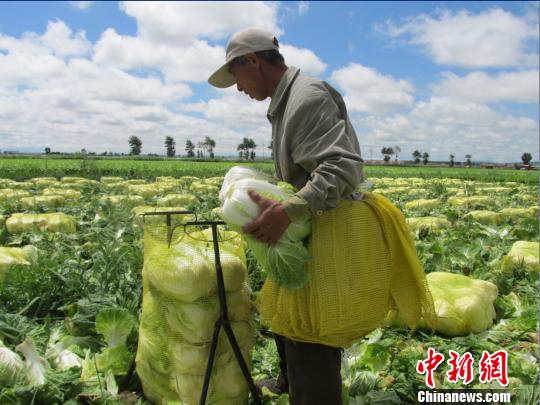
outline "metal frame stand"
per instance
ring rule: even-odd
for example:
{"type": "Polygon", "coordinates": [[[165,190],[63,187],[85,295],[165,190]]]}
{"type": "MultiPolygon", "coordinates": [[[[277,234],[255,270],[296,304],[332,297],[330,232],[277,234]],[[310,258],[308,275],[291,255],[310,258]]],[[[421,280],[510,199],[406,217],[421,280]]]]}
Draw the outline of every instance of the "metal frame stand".
{"type": "MultiPolygon", "coordinates": [[[[251,393],[254,401],[257,405],[262,405],[262,401],[260,397],[249,370],[240,349],[229,320],[228,315],[223,273],[220,259],[217,226],[226,224],[222,221],[194,221],[192,222],[183,223],[184,229],[188,226],[211,226],[214,252],[218,292],[218,296],[220,308],[220,315],[215,324],[203,385],[200,398],[199,405],[205,405],[211,378],[211,374],[216,354],[217,347],[220,329],[223,328],[230,343],[237,361],[251,393]]],[[[165,212],[146,213],[142,215],[167,215],[166,223],[168,228],[168,245],[170,246],[174,229],[171,225],[171,215],[176,214],[194,214],[190,211],[169,211],[165,212]]]]}

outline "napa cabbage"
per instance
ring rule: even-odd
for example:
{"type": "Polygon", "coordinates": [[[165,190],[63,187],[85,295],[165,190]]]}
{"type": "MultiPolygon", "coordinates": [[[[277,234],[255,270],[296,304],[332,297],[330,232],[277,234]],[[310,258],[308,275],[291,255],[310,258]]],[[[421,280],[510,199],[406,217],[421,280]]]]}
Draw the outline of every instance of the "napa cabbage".
{"type": "MultiPolygon", "coordinates": [[[[171,341],[169,344],[169,349],[172,356],[174,367],[176,372],[182,374],[197,374],[204,375],[210,351],[210,343],[198,344],[191,344],[187,342],[179,341],[171,341]]],[[[255,332],[252,324],[248,322],[231,322],[232,329],[245,361],[249,361],[251,357],[250,354],[255,342],[255,332]]],[[[221,329],[218,342],[214,364],[214,369],[218,369],[230,361],[236,361],[231,345],[225,333],[224,329],[221,329]]]]}
{"type": "Polygon", "coordinates": [[[37,259],[38,252],[37,248],[31,245],[27,245],[21,248],[11,247],[0,247],[0,280],[2,280],[10,267],[14,265],[29,265],[37,259]]]}
{"type": "Polygon", "coordinates": [[[405,204],[405,208],[410,209],[427,209],[438,208],[442,205],[442,201],[439,199],[418,199],[416,200],[410,201],[406,203],[405,204]]]}
{"type": "Polygon", "coordinates": [[[536,272],[540,272],[539,251],[539,243],[534,241],[517,241],[512,246],[509,252],[502,260],[502,266],[505,271],[512,271],[518,267],[522,266],[529,271],[536,272]]]}
{"type": "Polygon", "coordinates": [[[23,361],[18,354],[14,352],[4,345],[0,339],[0,386],[7,386],[13,384],[19,377],[24,371],[24,365],[23,361]]]}
{"type": "Polygon", "coordinates": [[[45,383],[46,379],[45,375],[48,368],[50,367],[46,360],[40,356],[36,349],[32,339],[27,338],[15,348],[24,355],[25,361],[25,372],[28,385],[35,386],[43,385],[45,383]]]}
{"type": "Polygon", "coordinates": [[[260,180],[267,183],[273,184],[277,184],[277,180],[272,176],[262,172],[245,167],[239,166],[235,166],[228,171],[224,177],[219,195],[220,200],[224,201],[228,189],[230,185],[239,180],[246,179],[260,180]]]}
{"type": "MultiPolygon", "coordinates": [[[[205,242],[198,242],[193,237],[172,245],[166,252],[158,252],[150,257],[145,264],[145,271],[151,284],[162,293],[171,298],[186,302],[191,302],[203,297],[211,295],[217,291],[217,282],[213,246],[205,242]]],[[[224,248],[220,252],[220,259],[226,292],[236,291],[242,288],[247,276],[247,271],[245,263],[242,258],[224,248]]]]}
{"type": "Polygon", "coordinates": [[[494,302],[498,295],[498,289],[493,283],[483,280],[479,280],[459,274],[443,272],[432,272],[426,276],[429,288],[433,297],[437,318],[436,331],[448,336],[462,336],[471,333],[479,333],[489,329],[496,315],[494,307],[494,302]]]}
{"type": "Polygon", "coordinates": [[[66,335],[65,328],[61,326],[58,326],[51,329],[51,331],[45,354],[45,356],[54,367],[59,370],[66,370],[74,367],[77,368],[81,368],[82,364],[82,359],[73,351],[80,351],[78,344],[88,342],[88,337],[74,337],[67,334],[66,335]]]}
{"type": "Polygon", "coordinates": [[[451,223],[447,219],[443,217],[438,217],[426,216],[424,217],[414,217],[406,218],[406,221],[411,230],[415,231],[423,229],[423,228],[428,229],[431,231],[437,231],[446,229],[450,227],[451,223]]]}
{"type": "Polygon", "coordinates": [[[191,194],[169,194],[156,200],[157,205],[162,206],[175,206],[192,205],[199,204],[199,199],[195,196],[191,194]]]}
{"type": "Polygon", "coordinates": [[[7,219],[6,224],[9,233],[14,234],[30,231],[33,227],[37,227],[41,230],[52,232],[74,233],[76,232],[77,222],[75,218],[64,213],[24,214],[26,213],[16,213],[7,219]]]}
{"type": "MultiPolygon", "coordinates": [[[[193,302],[177,305],[165,306],[165,313],[167,322],[172,331],[181,335],[186,341],[194,343],[201,342],[207,342],[211,340],[216,320],[219,318],[220,311],[219,300],[216,294],[212,296],[203,298],[193,302]]],[[[228,293],[226,296],[228,315],[229,319],[233,321],[251,320],[252,312],[252,306],[248,293],[241,290],[240,291],[228,293]]]]}
{"type": "Polygon", "coordinates": [[[497,225],[502,222],[503,216],[499,213],[487,210],[474,210],[467,213],[464,217],[471,217],[476,221],[482,224],[486,224],[497,225]]]}
{"type": "MultiPolygon", "coordinates": [[[[293,221],[276,244],[272,246],[259,242],[249,235],[244,235],[247,243],[255,257],[268,276],[279,286],[285,288],[302,288],[309,280],[308,274],[305,270],[304,265],[311,257],[303,241],[311,232],[311,218],[307,217],[301,220],[293,221]]],[[[283,201],[294,195],[295,189],[289,184],[282,182],[276,184],[256,178],[245,178],[227,183],[228,179],[226,174],[222,192],[223,201],[220,214],[230,227],[242,233],[242,227],[256,218],[260,210],[258,206],[248,195],[248,190],[253,190],[262,196],[277,201],[283,201]]],[[[263,173],[260,177],[267,177],[263,173]]]]}
{"type": "Polygon", "coordinates": [[[109,348],[113,348],[125,344],[128,337],[132,331],[137,325],[136,319],[126,310],[122,308],[105,308],[96,315],[95,326],[97,332],[103,336],[109,348]]]}

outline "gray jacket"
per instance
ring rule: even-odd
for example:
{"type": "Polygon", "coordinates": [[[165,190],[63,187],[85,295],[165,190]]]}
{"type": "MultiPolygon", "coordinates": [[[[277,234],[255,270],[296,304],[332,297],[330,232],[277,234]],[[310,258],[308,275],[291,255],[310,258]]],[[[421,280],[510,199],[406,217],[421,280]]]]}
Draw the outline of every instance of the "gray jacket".
{"type": "Polygon", "coordinates": [[[279,179],[291,183],[299,190],[295,196],[284,203],[287,212],[292,220],[306,213],[308,207],[313,215],[319,215],[338,206],[340,199],[348,199],[363,180],[362,161],[357,137],[349,119],[344,102],[340,94],[326,82],[298,74],[300,70],[291,66],[282,77],[271,100],[267,115],[272,127],[273,151],[276,175],[279,179]]]}

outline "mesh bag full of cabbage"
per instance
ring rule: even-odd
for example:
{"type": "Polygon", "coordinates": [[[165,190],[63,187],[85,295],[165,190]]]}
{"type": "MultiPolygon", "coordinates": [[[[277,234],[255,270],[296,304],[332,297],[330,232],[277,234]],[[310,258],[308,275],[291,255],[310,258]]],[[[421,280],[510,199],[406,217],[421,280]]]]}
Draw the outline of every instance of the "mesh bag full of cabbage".
{"type": "MultiPolygon", "coordinates": [[[[165,226],[165,216],[162,223],[158,223],[155,218],[145,225],[142,310],[136,364],[136,369],[142,383],[145,396],[155,404],[174,402],[189,405],[199,403],[215,323],[219,316],[219,305],[212,233],[210,228],[202,230],[191,227],[175,226],[170,246],[168,242],[169,227],[165,226]]],[[[253,324],[251,292],[248,286],[244,243],[240,235],[231,231],[218,230],[220,257],[224,279],[229,319],[244,358],[251,369],[251,352],[255,341],[253,324]]],[[[248,404],[248,387],[225,333],[221,329],[206,403],[219,404],[248,404]]],[[[176,225],[183,220],[181,216],[175,216],[176,225]]]]}
{"type": "Polygon", "coordinates": [[[422,266],[419,260],[402,212],[383,196],[365,192],[362,201],[341,201],[337,208],[314,218],[312,232],[309,242],[309,250],[314,258],[305,265],[311,281],[302,288],[293,290],[279,287],[273,280],[267,279],[261,290],[258,301],[261,323],[271,328],[273,332],[295,340],[345,348],[382,324],[387,313],[394,308],[399,309],[407,326],[415,329],[423,318],[428,326],[434,327],[436,319],[433,302],[422,266]]]}

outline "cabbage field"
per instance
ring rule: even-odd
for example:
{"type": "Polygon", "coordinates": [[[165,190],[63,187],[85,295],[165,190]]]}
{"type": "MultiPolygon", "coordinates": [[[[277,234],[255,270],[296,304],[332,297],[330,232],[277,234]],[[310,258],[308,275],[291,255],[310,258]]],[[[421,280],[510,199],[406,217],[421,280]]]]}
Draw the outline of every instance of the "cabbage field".
{"type": "MultiPolygon", "coordinates": [[[[89,163],[49,162],[46,169],[43,161],[0,159],[0,404],[118,404],[147,403],[135,365],[141,315],[144,211],[190,209],[198,219],[220,219],[215,209],[221,205],[218,195],[224,175],[233,163],[145,162],[113,164],[108,161],[89,163]]],[[[450,349],[462,355],[469,352],[475,360],[473,382],[449,382],[445,362],[434,371],[435,388],[504,388],[495,380],[489,383],[480,382],[477,364],[484,352],[508,352],[508,387],[514,404],[537,404],[540,399],[538,337],[539,222],[537,173],[460,169],[382,168],[369,167],[363,189],[385,195],[403,210],[430,283],[439,320],[435,332],[422,328],[414,333],[402,327],[398,313],[390,313],[386,324],[344,351],[342,368],[344,404],[414,404],[419,390],[426,388],[426,376],[417,373],[417,362],[426,359],[430,347],[448,357],[450,349]]],[[[260,326],[254,313],[255,338],[251,364],[254,380],[278,376],[278,356],[270,332],[260,326]]],[[[265,277],[251,250],[246,249],[249,283],[255,299],[265,277]]],[[[264,404],[287,404],[287,395],[276,396],[265,390],[264,404]]],[[[271,173],[271,164],[260,164],[252,167],[271,173]]]]}

